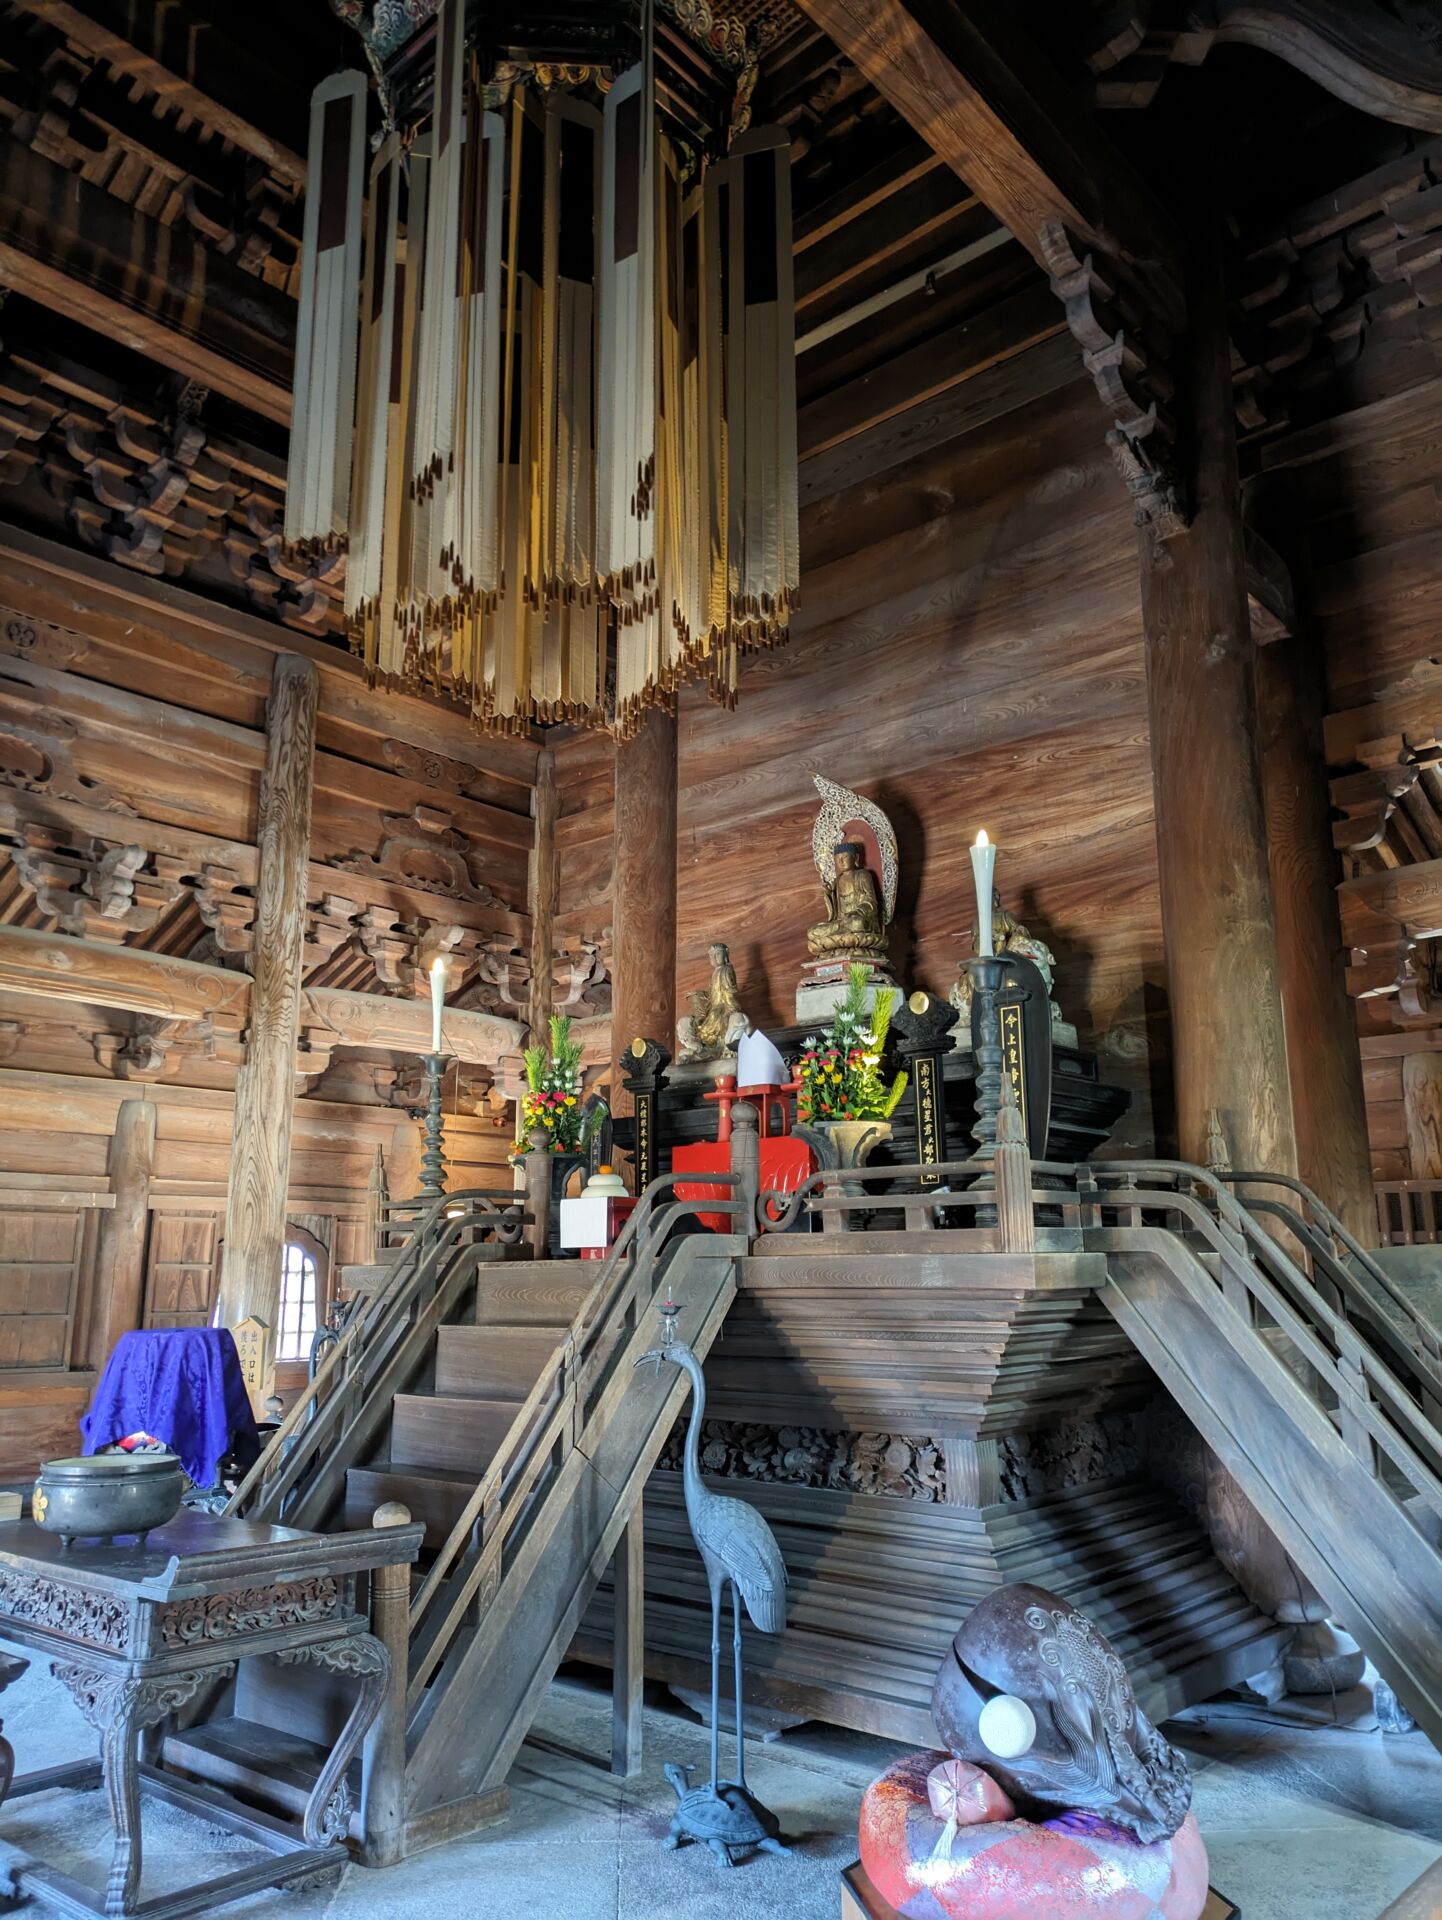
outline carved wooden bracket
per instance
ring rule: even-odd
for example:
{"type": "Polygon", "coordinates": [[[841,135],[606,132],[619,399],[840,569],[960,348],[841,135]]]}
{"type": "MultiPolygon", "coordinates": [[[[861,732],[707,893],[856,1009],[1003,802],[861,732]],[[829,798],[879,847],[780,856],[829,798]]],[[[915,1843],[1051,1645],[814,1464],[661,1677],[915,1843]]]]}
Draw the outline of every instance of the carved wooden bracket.
{"type": "Polygon", "coordinates": [[[119,943],[150,931],[183,894],[185,883],[185,862],[168,855],[151,856],[140,843],[110,843],[32,822],[22,824],[13,837],[13,853],[19,877],[33,890],[38,906],[67,934],[119,943]]]}
{"type": "Polygon", "coordinates": [[[1040,242],[1054,291],[1063,302],[1070,330],[1083,349],[1083,361],[1113,422],[1105,440],[1133,499],[1136,522],[1164,540],[1185,529],[1188,519],[1176,449],[1176,431],[1171,409],[1173,385],[1168,367],[1173,343],[1169,325],[1124,280],[1120,270],[1093,251],[1082,251],[1063,227],[1050,222],[1041,229],[1040,242]]]}
{"type": "Polygon", "coordinates": [[[383,985],[397,991],[417,991],[415,962],[418,939],[415,927],[399,921],[392,909],[372,904],[364,909],[357,921],[357,932],[363,949],[372,962],[383,985]]]}
{"type": "Polygon", "coordinates": [[[457,828],[449,810],[419,802],[409,815],[390,815],[383,818],[381,843],[375,856],[358,850],[335,864],[339,869],[389,880],[414,890],[442,894],[454,899],[485,905],[495,901],[493,890],[476,882],[471,871],[472,848],[468,836],[457,828]]]}
{"type": "Polygon", "coordinates": [[[359,901],[327,891],[320,900],[307,902],[303,946],[303,970],[307,973],[321,966],[356,936],[355,921],[361,910],[359,901]]]}
{"type": "Polygon", "coordinates": [[[195,903],[221,954],[245,955],[251,951],[256,902],[253,891],[234,870],[208,862],[203,868],[194,892],[195,903]]]}

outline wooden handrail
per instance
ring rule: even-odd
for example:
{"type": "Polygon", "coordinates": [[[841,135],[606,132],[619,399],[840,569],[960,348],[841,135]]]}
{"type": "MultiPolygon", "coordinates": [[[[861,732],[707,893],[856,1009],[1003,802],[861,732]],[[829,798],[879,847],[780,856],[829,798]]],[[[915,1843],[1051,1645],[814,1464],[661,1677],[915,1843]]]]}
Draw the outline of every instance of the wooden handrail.
{"type": "MultiPolygon", "coordinates": [[[[1215,1216],[1197,1195],[1172,1187],[1156,1189],[1134,1186],[1099,1191],[1102,1211],[1166,1211],[1181,1215],[1252,1298],[1263,1307],[1362,1427],[1430,1506],[1442,1515],[1442,1480],[1413,1445],[1438,1453],[1439,1435],[1411,1394],[1383,1360],[1359,1339],[1359,1329],[1332,1308],[1286,1253],[1211,1176],[1204,1176],[1224,1205],[1215,1216]],[[1347,1377],[1347,1364],[1355,1366],[1362,1381],[1386,1401],[1385,1413],[1347,1377]],[[1268,1267],[1281,1268],[1293,1298],[1288,1298],[1268,1275],[1268,1267]]],[[[1150,1231],[1130,1225],[1114,1229],[1119,1250],[1125,1249],[1130,1234],[1150,1231]]],[[[1161,1163],[1169,1174],[1178,1171],[1177,1163],[1161,1163]]]]}
{"type": "Polygon", "coordinates": [[[446,1194],[431,1202],[410,1236],[390,1278],[349,1325],[297,1399],[224,1508],[223,1517],[237,1516],[253,1494],[267,1483],[287,1457],[289,1445],[305,1426],[311,1454],[329,1417],[326,1410],[340,1406],[338,1394],[322,1401],[322,1394],[353,1353],[362,1353],[385,1321],[391,1321],[408,1309],[436,1263],[440,1252],[478,1224],[494,1222],[498,1238],[513,1239],[519,1231],[519,1209],[513,1202],[502,1209],[494,1202],[512,1197],[482,1189],[468,1189],[446,1194]],[[308,1424],[319,1414],[314,1431],[308,1424]]]}
{"type": "MultiPolygon", "coordinates": [[[[671,1174],[650,1183],[603,1263],[600,1274],[520,1407],[483,1476],[469,1496],[413,1600],[410,1615],[412,1645],[417,1641],[431,1609],[450,1581],[478,1519],[491,1516],[479,1553],[447,1601],[445,1612],[413,1665],[407,1704],[414,1712],[477,1592],[498,1587],[505,1544],[533,1486],[557,1442],[579,1425],[578,1408],[583,1410],[592,1362],[634,1299],[654,1259],[681,1219],[722,1213],[735,1222],[748,1211],[745,1198],[660,1203],[678,1184],[696,1177],[671,1174]],[[542,1425],[534,1424],[551,1397],[555,1402],[542,1425]]],[[[707,1187],[740,1185],[738,1174],[707,1174],[707,1187]]]]}

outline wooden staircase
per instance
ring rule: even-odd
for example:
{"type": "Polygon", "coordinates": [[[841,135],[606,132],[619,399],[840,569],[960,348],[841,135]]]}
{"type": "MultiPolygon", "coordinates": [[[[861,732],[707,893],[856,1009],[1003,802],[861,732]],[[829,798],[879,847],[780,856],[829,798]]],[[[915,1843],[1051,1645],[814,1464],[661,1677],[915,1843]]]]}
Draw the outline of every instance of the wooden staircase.
{"type": "MultiPolygon", "coordinates": [[[[674,1201],[671,1179],[653,1182],[612,1253],[601,1264],[523,1259],[522,1216],[513,1196],[451,1194],[425,1214],[231,1504],[245,1518],[326,1529],[408,1517],[422,1521],[426,1536],[411,1592],[373,1595],[373,1626],[389,1643],[398,1676],[355,1782],[353,1830],[375,1864],[495,1819],[505,1810],[505,1778],[586,1605],[636,1513],[646,1478],[683,1404],[687,1382],[677,1369],[636,1368],[660,1329],[652,1303],[663,1286],[676,1303],[678,1334],[704,1357],[730,1308],[745,1237],[696,1231],[693,1207],[674,1201]]],[[[250,1660],[198,1724],[170,1733],[163,1752],[170,1768],[241,1791],[276,1812],[295,1813],[346,1709],[344,1692],[326,1675],[250,1660]]],[[[752,1174],[715,1176],[739,1196],[704,1202],[708,1212],[754,1217],[754,1134],[742,1132],[752,1174]]],[[[640,1670],[627,1683],[639,1704],[640,1670]]]]}
{"type": "Polygon", "coordinates": [[[1432,1739],[1442,1747],[1442,1374],[1437,1333],[1301,1183],[1263,1175],[1217,1176],[1163,1165],[1094,1169],[1106,1198],[1085,1239],[1108,1254],[1104,1303],[1342,1625],[1353,1635],[1432,1739]]]}
{"type": "MultiPolygon", "coordinates": [[[[1002,1127],[993,1163],[820,1173],[795,1196],[757,1195],[754,1113],[740,1108],[728,1198],[678,1204],[671,1177],[652,1183],[606,1262],[586,1265],[521,1259],[521,1216],[511,1196],[451,1195],[423,1217],[233,1502],[248,1517],[304,1526],[354,1525],[396,1501],[426,1527],[414,1589],[373,1591],[373,1624],[392,1648],[397,1676],[356,1785],[365,1858],[378,1863],[499,1816],[506,1778],[544,1690],[571,1645],[600,1658],[611,1626],[603,1579],[619,1547],[622,1721],[639,1719],[639,1593],[651,1592],[650,1672],[694,1681],[699,1590],[674,1474],[652,1476],[645,1580],[635,1516],[687,1390],[679,1372],[635,1368],[655,1336],[657,1291],[673,1292],[681,1334],[703,1358],[738,1300],[710,1379],[721,1418],[874,1429],[901,1380],[905,1405],[946,1438],[949,1504],[911,1503],[899,1552],[877,1548],[885,1503],[840,1489],[726,1483],[756,1499],[781,1536],[796,1581],[789,1633],[748,1650],[754,1678],[775,1661],[776,1699],[853,1724],[929,1739],[926,1697],[938,1653],[975,1595],[1009,1578],[1052,1584],[1096,1617],[1122,1648],[1143,1697],[1158,1715],[1259,1669],[1279,1652],[1284,1634],[1238,1592],[1195,1525],[1141,1480],[1000,1501],[996,1441],[1022,1422],[1044,1427],[1102,1388],[1158,1375],[1283,1543],[1434,1739],[1442,1740],[1442,1364],[1437,1338],[1337,1222],[1298,1184],[1156,1162],[1033,1168],[1013,1128],[1002,1127]],[[696,1232],[696,1211],[730,1214],[734,1233],[696,1232]],[[821,1216],[822,1233],[786,1233],[801,1208],[821,1216]],[[906,1631],[884,1643],[874,1623],[887,1611],[906,1631]],[[859,1213],[884,1231],[849,1232],[859,1213]]],[[[345,1707],[325,1686],[253,1661],[200,1723],[167,1738],[166,1763],[293,1812],[345,1707]]]]}

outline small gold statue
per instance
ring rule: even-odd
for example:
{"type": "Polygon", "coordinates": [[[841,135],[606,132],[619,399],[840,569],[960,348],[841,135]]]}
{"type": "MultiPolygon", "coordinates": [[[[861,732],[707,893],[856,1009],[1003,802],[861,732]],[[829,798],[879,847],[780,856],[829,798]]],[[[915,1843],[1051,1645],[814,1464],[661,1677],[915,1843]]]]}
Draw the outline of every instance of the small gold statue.
{"type": "Polygon", "coordinates": [[[694,991],[690,996],[692,1012],[677,1023],[678,1052],[676,1065],[720,1059],[734,1053],[737,1043],[752,1031],[750,1021],[740,1007],[737,977],[725,943],[716,942],[707,950],[712,969],[710,989],[694,991]]]}
{"type": "Polygon", "coordinates": [[[808,950],[814,958],[828,958],[837,954],[886,962],[886,933],[875,880],[865,865],[865,848],[857,841],[840,841],[834,847],[834,877],[823,882],[828,908],[828,918],[807,930],[808,950]]]}
{"type": "MultiPolygon", "coordinates": [[[[1002,906],[999,894],[993,890],[992,950],[999,956],[1008,953],[1018,954],[1033,961],[1043,978],[1048,996],[1055,1040],[1060,1044],[1076,1045],[1075,1029],[1064,1022],[1053,997],[1055,958],[1050,949],[1002,906]]],[[[972,976],[964,960],[948,999],[962,1016],[961,1032],[968,1034],[974,990],[972,976]]],[[[979,926],[972,923],[972,949],[976,951],[979,938],[979,926]]]]}

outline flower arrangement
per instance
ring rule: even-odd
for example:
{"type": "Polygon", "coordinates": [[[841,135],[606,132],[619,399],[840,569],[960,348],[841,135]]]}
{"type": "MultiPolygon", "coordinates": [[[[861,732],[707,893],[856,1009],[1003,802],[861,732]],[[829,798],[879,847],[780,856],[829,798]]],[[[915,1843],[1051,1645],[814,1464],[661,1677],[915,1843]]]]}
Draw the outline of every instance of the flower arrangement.
{"type": "Polygon", "coordinates": [[[520,1119],[522,1140],[517,1144],[523,1150],[531,1132],[539,1126],[548,1132],[550,1150],[560,1152],[583,1151],[603,1115],[597,1106],[588,1114],[581,1109],[582,1047],[571,1038],[570,1016],[552,1015],[549,1024],[549,1048],[537,1046],[526,1049],[524,1056],[529,1090],[522,1103],[520,1119]]]}
{"type": "Polygon", "coordinates": [[[820,1039],[807,1037],[798,1066],[798,1119],[811,1125],[824,1120],[882,1120],[890,1118],[907,1084],[907,1074],[899,1073],[888,1088],[879,1071],[895,998],[892,988],[879,991],[872,1009],[867,1011],[868,967],[860,962],[849,967],[846,995],[836,1009],[831,1026],[820,1039]]]}

